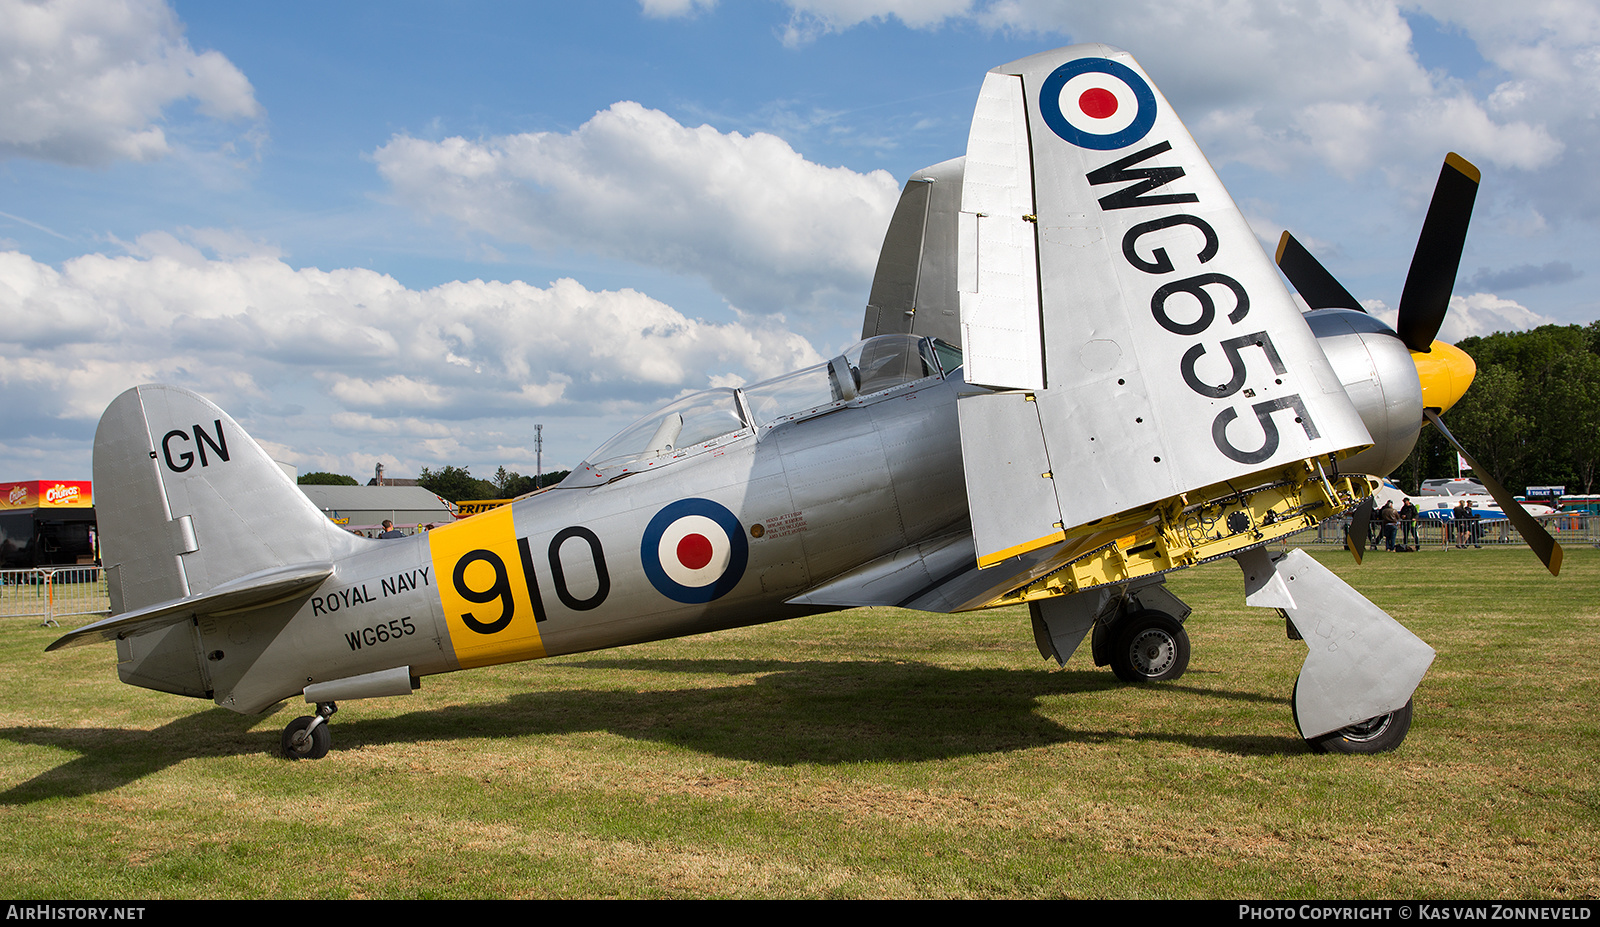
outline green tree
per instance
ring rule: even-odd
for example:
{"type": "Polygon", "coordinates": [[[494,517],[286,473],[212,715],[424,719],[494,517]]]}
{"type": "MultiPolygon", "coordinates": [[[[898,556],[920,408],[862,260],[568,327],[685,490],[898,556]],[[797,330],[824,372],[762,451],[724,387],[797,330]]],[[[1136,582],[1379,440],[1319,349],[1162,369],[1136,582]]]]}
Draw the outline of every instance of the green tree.
{"type": "MultiPolygon", "coordinates": [[[[1417,442],[1407,460],[1392,475],[1404,492],[1415,494],[1419,492],[1422,481],[1426,479],[1456,475],[1457,462],[1455,450],[1431,424],[1424,423],[1420,430],[1417,442]]],[[[1446,414],[1446,425],[1453,428],[1450,423],[1451,416],[1446,414]]]]}
{"type": "Polygon", "coordinates": [[[322,471],[314,471],[299,475],[297,479],[297,485],[339,485],[354,486],[359,485],[358,481],[351,476],[322,471]]]}
{"type": "Polygon", "coordinates": [[[447,465],[438,471],[423,467],[418,475],[418,485],[451,502],[459,502],[499,498],[494,484],[471,477],[468,468],[447,465]]]}
{"type": "MultiPolygon", "coordinates": [[[[1463,339],[1458,346],[1474,358],[1479,374],[1460,404],[1446,416],[1447,424],[1478,461],[1512,492],[1523,491],[1530,484],[1559,484],[1590,491],[1600,478],[1600,374],[1600,321],[1586,326],[1544,326],[1531,330],[1463,339]]],[[[1429,455],[1441,444],[1426,434],[1411,458],[1412,467],[1438,476],[1451,470],[1435,468],[1429,455]]]]}
{"type": "Polygon", "coordinates": [[[502,466],[497,471],[494,481],[499,498],[508,499],[516,497],[532,491],[535,487],[533,478],[524,476],[514,471],[508,471],[502,466]]]}
{"type": "Polygon", "coordinates": [[[1530,420],[1524,395],[1524,379],[1517,371],[1499,364],[1490,363],[1479,367],[1472,386],[1447,416],[1446,423],[1450,430],[1480,465],[1486,468],[1495,480],[1509,487],[1522,472],[1522,465],[1529,452],[1530,420]]]}
{"type": "Polygon", "coordinates": [[[552,486],[561,481],[571,471],[563,470],[543,474],[536,483],[535,477],[523,475],[515,471],[508,471],[502,466],[497,471],[493,484],[498,494],[495,498],[510,499],[532,492],[536,489],[552,486]]]}
{"type": "Polygon", "coordinates": [[[1564,472],[1553,466],[1548,480],[1570,485],[1569,492],[1593,493],[1600,470],[1600,355],[1584,351],[1567,354],[1555,365],[1547,387],[1544,405],[1546,409],[1545,425],[1540,431],[1551,443],[1551,464],[1565,464],[1564,472]]]}

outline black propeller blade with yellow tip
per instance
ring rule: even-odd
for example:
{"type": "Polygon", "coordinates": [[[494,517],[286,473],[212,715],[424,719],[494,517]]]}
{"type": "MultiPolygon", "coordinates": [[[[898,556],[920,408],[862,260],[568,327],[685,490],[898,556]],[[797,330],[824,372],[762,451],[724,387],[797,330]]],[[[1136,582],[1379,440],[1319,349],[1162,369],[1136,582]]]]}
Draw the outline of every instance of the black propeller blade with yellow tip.
{"type": "MultiPolygon", "coordinates": [[[[1481,175],[1476,167],[1454,152],[1447,154],[1422,229],[1399,304],[1395,334],[1409,349],[1421,385],[1425,418],[1435,426],[1467,462],[1512,523],[1552,574],[1559,574],[1563,550],[1548,532],[1495,480],[1476,464],[1438,417],[1456,403],[1471,384],[1477,368],[1469,355],[1454,346],[1435,340],[1446,316],[1481,175]]],[[[1281,270],[1312,309],[1337,308],[1365,311],[1350,293],[1287,231],[1283,233],[1275,256],[1281,270]]],[[[1372,507],[1370,499],[1356,514],[1347,543],[1359,563],[1372,507]],[[1360,522],[1359,539],[1354,522],[1360,522]]]]}
{"type": "Polygon", "coordinates": [[[1449,153],[1441,170],[1401,296],[1396,332],[1412,352],[1428,353],[1446,316],[1480,179],[1479,169],[1455,153],[1449,153]]]}
{"type": "Polygon", "coordinates": [[[1436,426],[1446,439],[1467,462],[1472,471],[1485,486],[1518,531],[1553,575],[1558,575],[1563,555],[1562,548],[1545,530],[1510,494],[1479,465],[1454,437],[1433,409],[1427,409],[1424,414],[1436,426]]]}

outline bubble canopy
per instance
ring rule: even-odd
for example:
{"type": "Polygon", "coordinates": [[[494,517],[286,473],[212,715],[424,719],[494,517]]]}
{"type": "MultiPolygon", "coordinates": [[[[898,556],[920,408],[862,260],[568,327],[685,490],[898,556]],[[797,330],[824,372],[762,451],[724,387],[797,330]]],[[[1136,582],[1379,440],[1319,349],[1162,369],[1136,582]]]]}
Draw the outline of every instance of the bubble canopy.
{"type": "Polygon", "coordinates": [[[566,488],[597,485],[628,474],[651,470],[772,429],[783,423],[811,417],[859,403],[909,384],[951,375],[961,365],[959,349],[934,339],[907,334],[888,334],[860,341],[832,360],[737,389],[719,388],[688,395],[642,418],[600,446],[559,485],[566,488]]]}

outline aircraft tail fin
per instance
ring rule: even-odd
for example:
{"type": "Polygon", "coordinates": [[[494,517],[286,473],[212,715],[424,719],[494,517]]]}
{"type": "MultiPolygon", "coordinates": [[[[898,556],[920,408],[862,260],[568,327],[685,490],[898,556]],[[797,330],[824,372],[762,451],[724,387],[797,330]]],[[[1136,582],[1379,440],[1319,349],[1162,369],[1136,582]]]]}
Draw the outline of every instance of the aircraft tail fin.
{"type": "Polygon", "coordinates": [[[93,473],[102,561],[106,566],[113,616],[204,594],[241,577],[298,564],[327,562],[360,542],[330,522],[226,412],[193,392],[172,386],[148,385],[128,390],[113,400],[100,420],[95,439],[93,473]]]}
{"type": "Polygon", "coordinates": [[[864,315],[862,338],[901,332],[939,338],[959,347],[961,338],[955,262],[948,258],[956,253],[957,224],[960,210],[964,158],[956,158],[916,171],[906,183],[884,239],[864,315]]]}

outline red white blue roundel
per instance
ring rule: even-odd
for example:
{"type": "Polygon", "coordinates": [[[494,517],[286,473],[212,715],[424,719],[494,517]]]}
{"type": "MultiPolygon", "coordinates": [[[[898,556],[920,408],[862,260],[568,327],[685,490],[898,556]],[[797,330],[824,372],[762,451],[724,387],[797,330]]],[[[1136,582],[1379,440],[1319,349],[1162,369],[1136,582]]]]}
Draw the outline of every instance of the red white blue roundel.
{"type": "Polygon", "coordinates": [[[675,601],[692,604],[709,602],[731,591],[743,576],[748,560],[748,542],[736,517],[725,507],[708,499],[692,498],[678,501],[666,506],[651,519],[642,537],[641,558],[646,577],[658,591],[675,601]]]}
{"type": "Polygon", "coordinates": [[[1127,66],[1104,58],[1082,58],[1065,63],[1047,77],[1040,90],[1040,111],[1046,123],[1058,136],[1077,146],[1097,150],[1120,149],[1140,140],[1149,132],[1155,121],[1157,106],[1154,94],[1147,82],[1127,66]]]}

